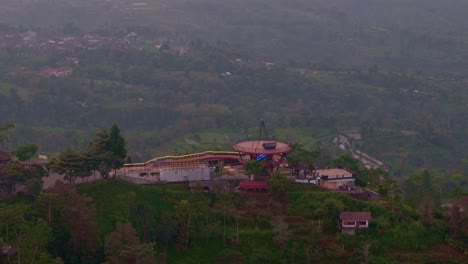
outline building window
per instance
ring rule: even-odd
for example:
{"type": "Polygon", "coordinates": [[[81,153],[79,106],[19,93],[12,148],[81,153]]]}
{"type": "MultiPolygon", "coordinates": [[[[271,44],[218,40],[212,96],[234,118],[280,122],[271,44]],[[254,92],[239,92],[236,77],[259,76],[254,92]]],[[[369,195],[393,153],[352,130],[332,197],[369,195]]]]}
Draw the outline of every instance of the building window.
{"type": "Polygon", "coordinates": [[[343,221],[343,225],[349,226],[350,225],[354,226],[355,225],[355,221],[343,221]]]}
{"type": "Polygon", "coordinates": [[[367,221],[359,221],[359,226],[366,226],[367,225],[367,221]]]}
{"type": "Polygon", "coordinates": [[[147,173],[143,172],[138,175],[140,176],[146,176],[149,174],[147,173]]]}

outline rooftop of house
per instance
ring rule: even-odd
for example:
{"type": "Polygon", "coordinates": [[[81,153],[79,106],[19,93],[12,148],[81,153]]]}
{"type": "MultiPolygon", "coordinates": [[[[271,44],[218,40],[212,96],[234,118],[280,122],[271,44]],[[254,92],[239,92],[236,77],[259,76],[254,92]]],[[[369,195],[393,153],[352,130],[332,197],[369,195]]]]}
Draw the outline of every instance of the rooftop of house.
{"type": "Polygon", "coordinates": [[[315,171],[315,173],[319,176],[328,176],[329,179],[334,178],[349,178],[353,177],[352,173],[349,172],[343,169],[340,169],[335,168],[331,169],[320,169],[315,171]]]}
{"type": "Polygon", "coordinates": [[[350,182],[355,181],[355,178],[353,177],[345,177],[341,178],[321,179],[324,181],[330,182],[331,183],[346,182],[350,182]]]}
{"type": "Polygon", "coordinates": [[[371,213],[369,212],[341,212],[340,215],[340,219],[343,220],[356,220],[358,221],[371,220],[371,213]]]}

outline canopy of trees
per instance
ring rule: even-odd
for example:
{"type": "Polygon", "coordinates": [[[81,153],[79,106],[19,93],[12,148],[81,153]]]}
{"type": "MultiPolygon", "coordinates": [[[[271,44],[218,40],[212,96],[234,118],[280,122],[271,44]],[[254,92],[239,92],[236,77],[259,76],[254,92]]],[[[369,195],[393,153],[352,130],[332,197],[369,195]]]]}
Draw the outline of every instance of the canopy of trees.
{"type": "Polygon", "coordinates": [[[76,152],[71,149],[65,149],[57,156],[53,158],[49,165],[49,168],[56,172],[64,175],[65,179],[73,183],[77,177],[86,177],[90,175],[95,171],[99,172],[102,178],[107,179],[111,170],[115,170],[120,168],[123,166],[126,156],[125,140],[120,134],[120,130],[116,124],[114,124],[111,129],[111,134],[105,129],[97,131],[95,138],[90,142],[86,151],[76,152]]]}

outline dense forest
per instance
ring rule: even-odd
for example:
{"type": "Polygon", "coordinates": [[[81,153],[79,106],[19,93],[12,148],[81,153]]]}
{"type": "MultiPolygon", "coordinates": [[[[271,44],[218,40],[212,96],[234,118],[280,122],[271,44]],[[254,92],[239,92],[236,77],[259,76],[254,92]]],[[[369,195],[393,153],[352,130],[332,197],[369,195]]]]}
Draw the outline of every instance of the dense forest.
{"type": "Polygon", "coordinates": [[[328,157],[319,151],[309,151],[296,144],[287,163],[327,161],[335,165],[357,173],[358,184],[368,184],[380,194],[379,200],[356,199],[346,194],[327,191],[313,185],[292,184],[283,174],[276,173],[267,177],[268,192],[235,192],[235,181],[226,188],[207,192],[199,185],[189,190],[186,183],[145,186],[137,185],[110,178],[98,182],[73,185],[73,178],[91,176],[93,170],[98,170],[101,175],[108,173],[115,161],[123,160],[124,142],[119,135],[118,128],[114,125],[110,132],[99,130],[85,152],[74,154],[68,148],[50,162],[50,168],[65,175],[66,183],[57,180],[54,186],[45,191],[35,183],[43,177],[32,171],[41,171],[40,167],[23,167],[18,161],[0,168],[0,183],[3,190],[7,180],[24,184],[25,188],[14,197],[3,199],[0,205],[0,236],[1,260],[7,263],[158,263],[341,263],[365,263],[412,262],[463,263],[467,261],[466,235],[468,219],[463,209],[467,206],[467,195],[458,187],[447,200],[454,203],[450,210],[442,209],[440,191],[435,175],[425,169],[407,176],[401,189],[395,179],[386,172],[365,169],[349,156],[328,157]],[[356,230],[356,235],[341,234],[339,224],[340,216],[343,211],[368,212],[372,215],[368,229],[356,230]],[[116,154],[115,159],[105,153],[116,154]]]}

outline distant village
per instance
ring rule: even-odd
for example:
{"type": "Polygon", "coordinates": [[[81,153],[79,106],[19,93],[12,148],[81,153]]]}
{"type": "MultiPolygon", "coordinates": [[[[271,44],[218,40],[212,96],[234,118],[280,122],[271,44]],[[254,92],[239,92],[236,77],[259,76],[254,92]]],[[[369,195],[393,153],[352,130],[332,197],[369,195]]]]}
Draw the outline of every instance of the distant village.
{"type": "Polygon", "coordinates": [[[131,49],[142,50],[136,46],[149,45],[164,52],[167,52],[175,56],[181,56],[186,54],[191,50],[187,45],[177,46],[168,46],[169,39],[151,40],[146,40],[133,31],[120,38],[104,36],[97,34],[86,33],[80,36],[69,36],[65,35],[47,36],[42,36],[36,32],[30,30],[22,33],[16,32],[0,32],[0,50],[27,50],[43,54],[62,54],[67,58],[59,65],[50,65],[40,69],[16,69],[10,72],[10,75],[15,75],[20,73],[24,73],[58,78],[68,76],[73,73],[73,70],[80,62],[78,58],[73,57],[73,54],[79,51],[90,51],[104,48],[123,49],[131,49]]]}

